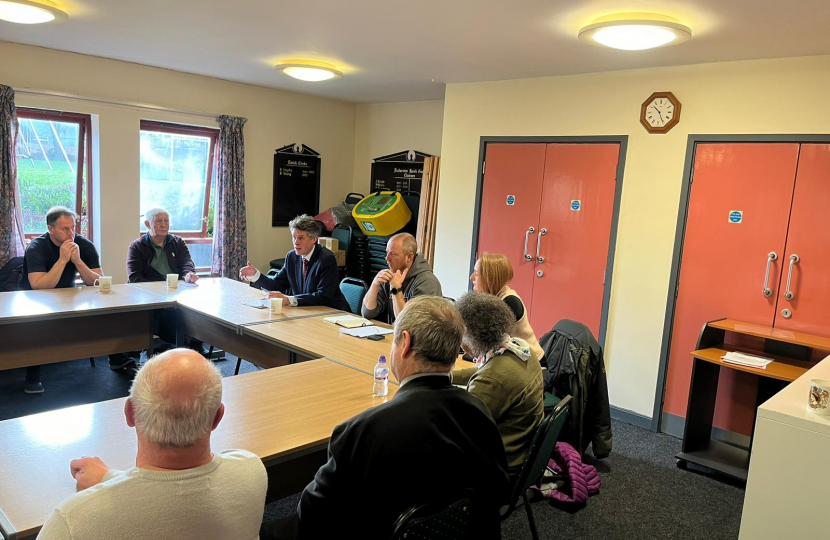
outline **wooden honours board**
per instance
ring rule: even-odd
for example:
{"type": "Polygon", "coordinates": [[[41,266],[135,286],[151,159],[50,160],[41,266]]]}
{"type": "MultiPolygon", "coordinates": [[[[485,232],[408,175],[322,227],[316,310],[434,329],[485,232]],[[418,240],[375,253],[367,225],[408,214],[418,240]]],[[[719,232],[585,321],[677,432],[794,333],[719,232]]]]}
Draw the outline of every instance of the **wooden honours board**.
{"type": "Polygon", "coordinates": [[[277,149],[274,156],[274,182],[272,212],[272,226],[287,226],[290,220],[303,213],[313,216],[319,214],[320,177],[321,159],[319,153],[308,147],[300,144],[293,144],[277,149]]]}
{"type": "Polygon", "coordinates": [[[433,156],[421,152],[409,150],[396,153],[374,159],[371,168],[371,181],[370,192],[385,191],[395,191],[403,193],[411,193],[420,195],[425,158],[433,156]]]}

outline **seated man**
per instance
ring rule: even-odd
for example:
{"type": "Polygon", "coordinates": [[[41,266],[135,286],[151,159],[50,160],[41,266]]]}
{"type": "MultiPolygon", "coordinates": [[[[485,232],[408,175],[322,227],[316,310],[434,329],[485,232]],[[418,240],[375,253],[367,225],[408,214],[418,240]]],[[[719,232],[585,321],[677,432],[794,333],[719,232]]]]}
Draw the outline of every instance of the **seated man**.
{"type": "MultiPolygon", "coordinates": [[[[91,286],[102,272],[96,247],[91,241],[76,233],[76,215],[71,209],[61,206],[49,208],[46,214],[47,233],[33,239],[25,251],[23,266],[19,286],[25,290],[36,290],[74,287],[77,273],[85,285],[91,286]]],[[[41,366],[32,366],[27,369],[24,391],[31,394],[42,393],[44,389],[41,380],[41,366]]],[[[119,362],[119,358],[112,358],[111,364],[119,362]]]]}
{"type": "Polygon", "coordinates": [[[178,540],[218,538],[256,539],[263,515],[268,476],[258,456],[242,449],[211,453],[210,436],[223,417],[222,384],[220,373],[201,356],[187,349],[174,349],[150,359],[138,372],[125,405],[126,424],[135,428],[138,442],[136,466],[123,471],[112,470],[98,457],[75,458],[69,465],[80,491],[61,503],[48,518],[37,538],[42,539],[126,540],[152,538],[174,538],[178,540]]]}
{"type": "Polygon", "coordinates": [[[374,279],[363,300],[361,311],[363,317],[393,323],[408,301],[415,297],[423,295],[442,296],[441,286],[426,260],[417,251],[417,242],[410,233],[400,233],[391,237],[387,243],[387,254],[386,259],[389,269],[381,270],[374,279]]]}
{"type": "Polygon", "coordinates": [[[477,366],[451,372],[452,384],[466,385],[469,392],[480,399],[486,405],[499,428],[507,456],[508,465],[516,472],[524,462],[527,451],[544,416],[543,377],[541,365],[527,342],[520,338],[510,337],[516,326],[515,314],[499,297],[482,292],[472,291],[461,296],[455,305],[461,315],[466,328],[463,340],[464,349],[474,357],[477,366]]]}
{"type": "MultiPolygon", "coordinates": [[[[152,282],[164,282],[168,274],[177,274],[185,283],[195,283],[198,279],[188,247],[184,240],[180,237],[169,233],[170,225],[170,214],[164,207],[154,207],[146,212],[144,224],[148,228],[148,233],[133,241],[128,248],[127,269],[129,283],[152,282]]],[[[156,311],[157,334],[165,341],[172,344],[176,343],[175,308],[156,311]]],[[[191,338],[186,340],[188,347],[198,352],[203,352],[202,341],[191,338]]],[[[130,355],[140,355],[136,351],[130,355]]]]}
{"type": "Polygon", "coordinates": [[[313,481],[302,491],[296,515],[263,524],[261,539],[288,538],[314,539],[337,538],[390,539],[396,519],[411,506],[458,494],[467,489],[474,490],[482,514],[476,525],[482,529],[471,537],[484,539],[499,534],[498,509],[508,497],[508,478],[504,450],[498,430],[485,406],[471,394],[450,384],[448,374],[456,359],[464,327],[460,316],[450,302],[440,297],[419,297],[409,302],[396,321],[390,356],[390,369],[402,386],[390,401],[359,414],[333,429],[328,450],[328,462],[318,470],[313,481]]]}
{"type": "Polygon", "coordinates": [[[240,271],[240,279],[250,282],[251,286],[271,290],[270,297],[282,298],[284,306],[303,306],[322,305],[345,311],[350,311],[349,305],[339,288],[338,268],[334,254],[322,245],[316,244],[320,229],[316,221],[308,215],[302,214],[289,223],[294,249],[286,255],[284,266],[274,278],[265,277],[249,262],[240,271]],[[292,295],[286,295],[290,291],[294,291],[292,295]]]}

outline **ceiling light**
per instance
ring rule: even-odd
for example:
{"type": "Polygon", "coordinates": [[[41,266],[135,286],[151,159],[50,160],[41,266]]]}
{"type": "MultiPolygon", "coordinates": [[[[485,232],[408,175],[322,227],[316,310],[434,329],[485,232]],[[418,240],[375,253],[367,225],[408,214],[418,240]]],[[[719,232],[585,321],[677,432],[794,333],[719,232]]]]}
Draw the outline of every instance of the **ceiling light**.
{"type": "Polygon", "coordinates": [[[57,8],[54,3],[47,0],[31,1],[33,0],[0,0],[0,20],[4,20],[9,22],[23,24],[38,24],[52,22],[60,22],[68,19],[68,15],[63,11],[57,8]]]}
{"type": "Polygon", "coordinates": [[[597,19],[593,24],[583,27],[579,32],[579,39],[584,42],[625,50],[642,50],[681,43],[691,38],[691,29],[678,23],[675,19],[661,15],[637,13],[614,15],[597,19]]]}
{"type": "Polygon", "coordinates": [[[280,62],[275,66],[275,70],[280,71],[294,78],[305,81],[316,82],[339,78],[343,77],[343,73],[337,70],[334,65],[328,63],[311,60],[297,59],[289,59],[280,62]]]}

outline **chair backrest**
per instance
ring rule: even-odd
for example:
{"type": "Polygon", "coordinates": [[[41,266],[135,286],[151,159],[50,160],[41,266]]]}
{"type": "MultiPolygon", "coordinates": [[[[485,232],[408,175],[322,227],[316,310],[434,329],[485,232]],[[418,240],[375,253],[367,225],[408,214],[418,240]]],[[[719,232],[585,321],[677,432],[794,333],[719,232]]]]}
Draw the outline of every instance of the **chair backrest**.
{"type": "Polygon", "coordinates": [[[473,531],[477,526],[475,513],[476,507],[472,491],[467,490],[459,497],[449,502],[434,502],[422,505],[413,506],[400,515],[394,526],[392,540],[442,539],[453,540],[473,540],[473,531]]]}
{"type": "Polygon", "coordinates": [[[340,283],[340,289],[349,304],[351,311],[356,314],[360,315],[362,301],[368,289],[366,282],[360,279],[351,277],[345,277],[340,283]]]}
{"type": "Polygon", "coordinates": [[[18,283],[19,277],[22,272],[23,266],[23,256],[18,256],[10,259],[0,270],[0,292],[11,291],[19,290],[18,283]]]}
{"type": "Polygon", "coordinates": [[[336,224],[331,233],[331,237],[338,239],[339,248],[347,253],[348,256],[352,233],[352,229],[350,226],[343,224],[336,224]]]}
{"type": "Polygon", "coordinates": [[[545,417],[536,432],[523,464],[512,493],[508,513],[512,512],[524,492],[540,480],[551,458],[556,442],[568,416],[571,399],[571,395],[562,399],[549,416],[545,417]]]}

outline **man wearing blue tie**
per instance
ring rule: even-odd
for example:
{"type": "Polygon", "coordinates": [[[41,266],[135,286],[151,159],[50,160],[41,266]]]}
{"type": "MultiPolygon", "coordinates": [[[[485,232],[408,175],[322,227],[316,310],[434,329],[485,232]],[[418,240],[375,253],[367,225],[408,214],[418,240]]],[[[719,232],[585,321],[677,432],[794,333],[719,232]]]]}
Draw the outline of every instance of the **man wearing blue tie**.
{"type": "Polygon", "coordinates": [[[304,213],[291,221],[289,225],[293,240],[294,249],[287,253],[284,266],[274,278],[266,277],[249,262],[240,271],[240,279],[250,282],[252,287],[263,288],[271,291],[270,297],[282,298],[284,306],[301,306],[322,305],[346,311],[350,310],[349,305],[339,288],[338,269],[334,254],[322,245],[316,244],[320,229],[316,221],[304,213]]]}

